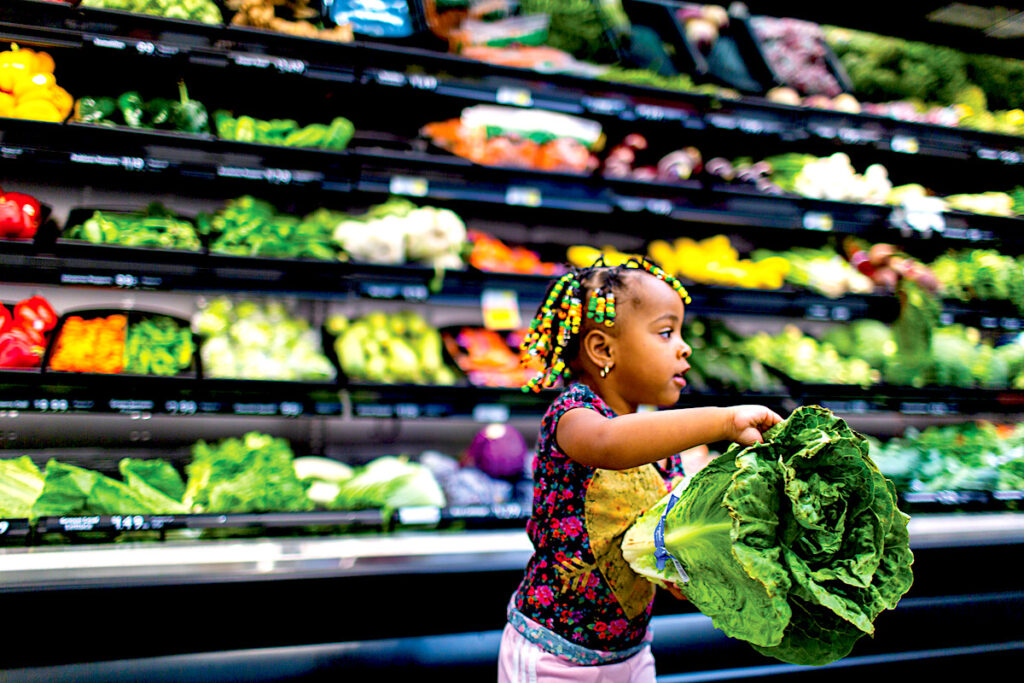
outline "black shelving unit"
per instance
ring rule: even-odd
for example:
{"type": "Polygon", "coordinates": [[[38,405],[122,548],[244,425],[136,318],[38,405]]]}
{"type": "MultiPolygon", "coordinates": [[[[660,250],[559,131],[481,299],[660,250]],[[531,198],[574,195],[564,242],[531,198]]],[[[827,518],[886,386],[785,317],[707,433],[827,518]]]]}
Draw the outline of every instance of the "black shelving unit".
{"type": "MultiPolygon", "coordinates": [[[[230,26],[215,26],[32,0],[11,0],[0,18],[0,39],[51,48],[75,85],[87,87],[92,65],[123,64],[125,74],[187,74],[191,88],[258,107],[245,85],[267,81],[300,106],[308,99],[367,122],[344,152],[280,148],[195,135],[0,119],[0,173],[40,184],[219,200],[246,192],[300,207],[318,202],[340,207],[370,204],[391,194],[456,208],[463,214],[552,226],[574,236],[615,234],[633,241],[728,230],[780,244],[851,235],[873,240],[916,242],[929,250],[1005,244],[1021,250],[1024,219],[946,212],[943,231],[919,232],[905,224],[896,207],[768,195],[701,176],[673,184],[479,166],[432,147],[417,137],[417,126],[475,103],[533,107],[600,120],[612,145],[626,131],[725,149],[844,151],[859,159],[878,157],[898,170],[927,168],[933,176],[952,168],[975,184],[996,177],[1004,187],[1024,183],[1024,138],[783,105],[757,97],[733,99],[490,65],[418,47],[360,41],[337,44],[230,26]]],[[[446,681],[490,678],[507,595],[514,589],[529,551],[520,530],[528,512],[522,503],[388,511],[50,518],[0,521],[0,572],[8,559],[13,580],[0,588],[7,613],[33,615],[10,644],[9,680],[119,680],[128,673],[222,681],[246,671],[250,680],[317,680],[345,672],[415,671],[425,666],[445,667],[446,681]],[[123,553],[187,551],[196,559],[218,546],[195,537],[239,533],[265,537],[237,540],[240,561],[197,559],[201,569],[156,559],[126,570],[123,553]],[[47,615],[69,611],[97,618],[92,632],[59,649],[40,644],[47,615]],[[289,609],[286,629],[260,612],[268,604],[323,604],[325,593],[348,596],[326,628],[289,609]],[[140,604],[167,618],[148,629],[126,629],[117,618],[140,604]],[[88,567],[83,553],[98,536],[127,543],[99,549],[111,563],[88,567]],[[420,586],[395,616],[384,609],[396,584],[420,586]],[[183,603],[239,616],[229,625],[196,619],[183,603]],[[32,553],[69,569],[30,574],[32,553]],[[445,595],[482,596],[454,611],[445,595]],[[429,624],[408,614],[438,615],[429,624]]],[[[913,513],[974,512],[979,515],[948,515],[946,530],[917,536],[919,578],[913,593],[879,628],[888,635],[863,646],[848,662],[813,673],[772,665],[717,633],[688,606],[660,602],[658,664],[664,681],[859,676],[880,665],[933,672],[1019,658],[1023,635],[1011,612],[1024,601],[1013,573],[1023,536],[1015,515],[1021,492],[931,492],[903,497],[913,513]],[[936,642],[913,634],[951,624],[936,642]],[[955,590],[948,587],[948,566],[962,567],[955,590]],[[965,619],[988,627],[964,630],[965,619]]],[[[382,385],[345,380],[311,383],[211,379],[200,374],[190,379],[84,376],[46,372],[0,373],[0,416],[62,420],[157,419],[184,431],[251,419],[309,424],[310,442],[323,446],[325,423],[536,422],[554,394],[467,386],[382,385]]],[[[512,290],[525,307],[541,300],[548,278],[462,269],[438,275],[430,267],[264,258],[74,246],[52,240],[0,246],[5,283],[121,294],[189,295],[240,291],[311,299],[320,313],[337,304],[476,307],[487,289],[512,290]]],[[[1013,390],[812,385],[787,380],[784,389],[766,395],[687,391],[680,406],[757,401],[785,412],[800,404],[821,404],[847,417],[925,420],[990,415],[1009,420],[1024,412],[1024,392],[1013,390]]],[[[889,295],[849,295],[837,300],[789,288],[772,291],[694,285],[692,309],[702,315],[797,319],[812,324],[896,318],[899,302],[889,295]]],[[[1005,304],[947,302],[942,320],[1006,333],[1022,330],[1024,315],[1005,304]]]]}

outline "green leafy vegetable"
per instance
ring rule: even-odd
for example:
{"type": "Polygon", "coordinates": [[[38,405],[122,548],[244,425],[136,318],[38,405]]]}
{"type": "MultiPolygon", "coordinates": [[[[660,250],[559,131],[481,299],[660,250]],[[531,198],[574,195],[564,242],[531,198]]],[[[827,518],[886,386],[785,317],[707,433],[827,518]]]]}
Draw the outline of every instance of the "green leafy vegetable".
{"type": "Polygon", "coordinates": [[[194,444],[192,451],[193,459],[186,467],[187,479],[184,500],[194,511],[227,513],[304,511],[312,509],[313,505],[306,495],[304,487],[295,474],[291,447],[286,440],[251,431],[240,438],[227,438],[213,444],[201,440],[194,444]]]}
{"type": "Polygon", "coordinates": [[[444,507],[445,497],[438,482],[426,466],[399,456],[383,456],[376,459],[356,471],[353,477],[340,483],[340,491],[331,506],[337,509],[381,508],[388,509],[417,506],[427,506],[444,507]]]}
{"type": "Polygon", "coordinates": [[[624,556],[635,571],[659,583],[672,582],[727,635],[748,641],[759,652],[791,663],[821,665],[846,656],[860,637],[874,632],[873,622],[883,610],[894,608],[913,582],[906,515],[898,510],[895,489],[868,457],[869,442],[823,407],[802,407],[766,433],[764,443],[746,447],[736,444],[693,477],[665,518],[664,545],[690,577],[687,583],[669,560],[658,568],[653,534],[672,496],[668,496],[642,515],[626,534],[622,546],[624,556]]]}
{"type": "Polygon", "coordinates": [[[43,474],[28,456],[21,456],[16,458],[0,460],[0,518],[25,518],[30,516],[32,507],[43,488],[43,474]]]}
{"type": "Polygon", "coordinates": [[[50,459],[46,466],[43,488],[32,509],[32,517],[93,514],[91,515],[180,514],[187,513],[189,508],[148,484],[138,488],[95,471],[50,459]]]}

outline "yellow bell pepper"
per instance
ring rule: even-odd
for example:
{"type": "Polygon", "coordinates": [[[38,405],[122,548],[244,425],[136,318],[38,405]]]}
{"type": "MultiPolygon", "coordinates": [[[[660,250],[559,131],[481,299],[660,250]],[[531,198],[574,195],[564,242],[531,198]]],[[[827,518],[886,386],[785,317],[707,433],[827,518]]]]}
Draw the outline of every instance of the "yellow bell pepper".
{"type": "Polygon", "coordinates": [[[0,92],[0,117],[9,117],[13,111],[17,101],[10,93],[0,92]]]}
{"type": "Polygon", "coordinates": [[[65,118],[57,107],[52,101],[45,99],[32,99],[22,102],[20,100],[11,113],[11,117],[15,118],[28,119],[51,122],[61,122],[65,118]]]}

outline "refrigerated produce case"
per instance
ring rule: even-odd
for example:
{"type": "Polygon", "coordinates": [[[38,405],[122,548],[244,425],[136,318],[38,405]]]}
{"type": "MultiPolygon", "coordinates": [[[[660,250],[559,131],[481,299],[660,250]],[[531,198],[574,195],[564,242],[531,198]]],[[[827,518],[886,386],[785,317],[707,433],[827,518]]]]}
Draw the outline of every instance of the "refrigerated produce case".
{"type": "MultiPolygon", "coordinates": [[[[89,309],[160,312],[189,321],[202,305],[221,296],[282,300],[317,330],[330,357],[329,316],[413,309],[439,328],[482,324],[482,301],[505,300],[505,314],[528,320],[546,287],[547,277],[456,268],[442,274],[430,265],[216,253],[207,240],[199,251],[75,244],[62,236],[82,209],[141,210],[155,200],[182,217],[216,212],[231,198],[251,194],[296,217],[320,208],[356,214],[395,196],[454,210],[467,224],[534,247],[556,262],[572,244],[610,244],[638,251],[650,240],[733,232],[760,246],[816,244],[832,234],[910,243],[924,253],[989,245],[1019,255],[1022,217],[946,212],[941,233],[913,228],[890,206],[767,194],[704,176],[674,183],[479,165],[448,153],[420,134],[421,127],[483,102],[566,113],[599,122],[610,144],[638,132],[672,150],[691,143],[726,156],[802,152],[884,162],[893,177],[932,185],[940,192],[979,192],[1021,185],[1021,138],[857,114],[792,107],[753,97],[732,99],[490,65],[418,47],[369,41],[333,43],[246,29],[21,0],[0,15],[0,38],[51,52],[60,83],[76,96],[115,96],[137,87],[145,97],[177,97],[179,79],[212,114],[219,107],[263,118],[348,116],[357,132],[345,151],[284,147],[192,134],[111,126],[2,119],[1,187],[40,197],[50,212],[33,242],[0,242],[4,302],[43,293],[60,313],[89,309]]],[[[19,615],[3,666],[9,680],[314,680],[341,675],[412,675],[428,666],[448,681],[490,679],[506,605],[530,551],[522,526],[529,509],[528,480],[517,498],[500,503],[425,509],[157,515],[82,515],[3,521],[0,590],[6,614],[19,615]]],[[[219,377],[201,362],[190,376],[164,377],[3,370],[0,406],[5,450],[43,463],[53,457],[113,472],[122,456],[164,457],[183,467],[193,443],[260,431],[287,439],[295,451],[359,463],[384,453],[461,452],[484,423],[507,422],[532,440],[550,394],[474,385],[464,377],[443,386],[380,383],[348,376],[336,355],[333,375],[305,380],[219,377]]],[[[915,586],[896,611],[879,619],[879,635],[834,666],[809,671],[768,661],[717,632],[689,606],[658,597],[655,650],[662,681],[863,675],[870,666],[914,673],[964,671],[1018,661],[1024,646],[1016,565],[1024,534],[1014,491],[941,491],[905,496],[915,557],[915,586]]],[[[683,394],[680,406],[758,401],[784,412],[811,402],[830,407],[864,433],[891,438],[912,427],[968,421],[1018,422],[1023,395],[1019,389],[807,384],[786,379],[776,390],[754,395],[716,386],[683,394]]],[[[814,330],[863,318],[892,322],[900,310],[892,294],[849,294],[838,299],[796,287],[765,290],[694,284],[692,312],[752,330],[774,329],[789,321],[814,330]]],[[[1007,335],[1020,330],[1024,316],[1008,305],[946,302],[942,320],[1007,335]]]]}

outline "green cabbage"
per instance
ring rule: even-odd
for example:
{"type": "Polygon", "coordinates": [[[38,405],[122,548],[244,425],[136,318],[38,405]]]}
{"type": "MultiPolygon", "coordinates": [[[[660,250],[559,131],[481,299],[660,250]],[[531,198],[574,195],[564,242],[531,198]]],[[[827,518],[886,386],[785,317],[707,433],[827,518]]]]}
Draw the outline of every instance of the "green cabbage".
{"type": "Polygon", "coordinates": [[[789,418],[765,433],[765,443],[744,447],[736,444],[694,476],[687,487],[666,497],[640,517],[623,538],[623,554],[634,570],[657,583],[674,582],[693,604],[729,636],[748,641],[758,652],[792,663],[818,666],[846,656],[860,637],[874,632],[873,620],[884,610],[894,608],[913,582],[906,515],[897,509],[895,488],[868,457],[868,441],[823,407],[799,407],[789,418]],[[654,539],[657,526],[675,494],[679,498],[664,519],[664,546],[679,564],[678,570],[670,557],[659,569],[654,539]]]}

